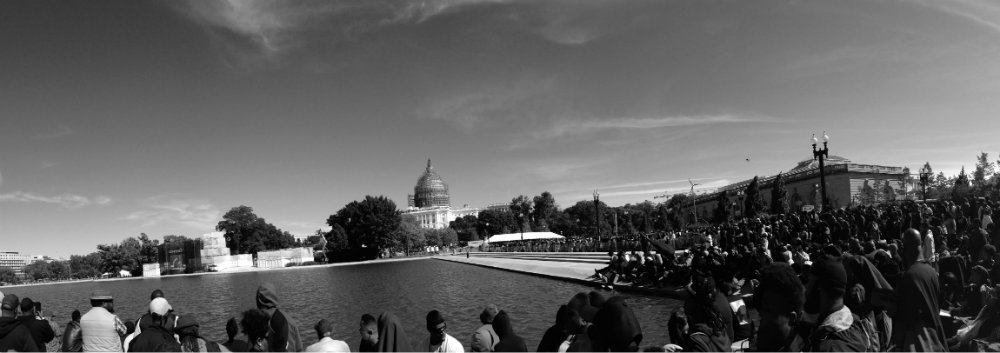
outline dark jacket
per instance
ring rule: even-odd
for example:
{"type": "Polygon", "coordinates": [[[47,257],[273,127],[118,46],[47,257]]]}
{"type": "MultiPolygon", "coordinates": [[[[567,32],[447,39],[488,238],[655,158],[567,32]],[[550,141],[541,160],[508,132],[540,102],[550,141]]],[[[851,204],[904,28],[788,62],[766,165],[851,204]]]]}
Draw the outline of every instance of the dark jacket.
{"type": "Polygon", "coordinates": [[[44,346],[41,350],[37,345],[28,328],[21,324],[20,320],[12,317],[4,317],[0,319],[0,351],[5,352],[11,350],[22,352],[35,352],[44,351],[44,346]]]}
{"type": "Polygon", "coordinates": [[[297,328],[296,322],[289,316],[278,308],[278,299],[275,291],[273,287],[270,283],[265,283],[260,286],[256,295],[257,308],[276,309],[271,316],[270,326],[272,330],[268,336],[269,349],[273,352],[283,352],[288,351],[299,352],[304,350],[300,334],[297,328]]]}
{"type": "Polygon", "coordinates": [[[500,311],[495,317],[492,325],[500,340],[494,347],[494,352],[528,352],[527,347],[525,342],[522,338],[515,334],[510,323],[510,319],[506,312],[500,311]]]}
{"type": "Polygon", "coordinates": [[[377,352],[407,352],[412,351],[408,338],[399,321],[395,315],[384,311],[378,318],[378,325],[379,341],[377,344],[377,352]]]}
{"type": "Polygon", "coordinates": [[[82,352],[82,331],[79,322],[74,321],[70,321],[66,327],[62,337],[62,346],[61,350],[64,352],[82,352]]]}
{"type": "Polygon", "coordinates": [[[641,327],[634,313],[626,303],[623,297],[616,296],[607,300],[596,314],[593,325],[589,329],[589,337],[594,351],[626,351],[635,349],[641,344],[643,337],[641,327]]]}
{"type": "Polygon", "coordinates": [[[154,325],[148,327],[144,330],[130,342],[129,349],[130,352],[181,352],[181,347],[172,334],[162,327],[154,325]]]}
{"type": "Polygon", "coordinates": [[[732,350],[731,346],[731,342],[723,331],[715,331],[713,334],[713,330],[705,324],[697,324],[691,331],[689,335],[685,347],[685,351],[692,352],[728,352],[732,350]]]}
{"type": "Polygon", "coordinates": [[[52,327],[47,320],[38,320],[33,314],[28,316],[22,316],[19,320],[21,321],[22,325],[28,328],[35,341],[37,347],[42,348],[47,346],[45,345],[56,337],[52,327]]]}

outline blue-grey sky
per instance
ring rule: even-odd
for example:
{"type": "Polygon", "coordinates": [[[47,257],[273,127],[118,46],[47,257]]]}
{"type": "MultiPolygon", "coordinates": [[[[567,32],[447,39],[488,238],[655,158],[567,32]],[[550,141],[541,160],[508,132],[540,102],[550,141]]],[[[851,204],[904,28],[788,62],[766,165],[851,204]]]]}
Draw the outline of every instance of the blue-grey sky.
{"type": "Polygon", "coordinates": [[[864,163],[919,167],[925,160],[949,175],[972,165],[978,152],[1000,153],[1000,4],[991,0],[971,1],[639,1],[369,0],[347,1],[84,1],[12,0],[0,2],[0,249],[58,256],[91,252],[96,244],[114,242],[144,232],[156,238],[166,234],[198,235],[210,231],[227,209],[244,203],[283,229],[302,235],[324,226],[325,218],[345,204],[368,194],[385,194],[402,207],[429,157],[450,184],[453,205],[483,206],[549,190],[564,208],[600,189],[604,200],[613,205],[653,200],[653,195],[686,190],[688,177],[710,187],[789,169],[810,155],[810,135],[829,131],[831,153],[864,163]]]}

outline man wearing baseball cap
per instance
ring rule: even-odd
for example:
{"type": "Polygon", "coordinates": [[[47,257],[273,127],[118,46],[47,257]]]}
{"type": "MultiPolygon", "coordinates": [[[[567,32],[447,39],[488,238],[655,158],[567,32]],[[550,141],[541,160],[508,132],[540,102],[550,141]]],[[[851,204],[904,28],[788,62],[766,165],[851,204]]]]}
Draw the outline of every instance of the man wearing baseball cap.
{"type": "MultiPolygon", "coordinates": [[[[20,320],[17,319],[17,313],[20,302],[18,296],[11,294],[7,294],[0,302],[0,351],[6,352],[6,351],[35,352],[39,350],[28,328],[20,324],[20,320]]],[[[40,349],[44,350],[45,346],[40,349]]]]}
{"type": "Polygon", "coordinates": [[[168,314],[170,310],[170,306],[166,299],[161,297],[157,297],[150,301],[149,310],[151,325],[147,326],[141,333],[132,340],[127,348],[128,352],[177,352],[181,351],[181,347],[171,332],[167,330],[164,326],[168,314]]]}
{"type": "Polygon", "coordinates": [[[113,297],[110,292],[105,290],[95,290],[91,297],[91,310],[81,317],[80,327],[81,325],[84,352],[123,352],[122,339],[126,334],[127,329],[120,319],[114,313],[113,297]]]}

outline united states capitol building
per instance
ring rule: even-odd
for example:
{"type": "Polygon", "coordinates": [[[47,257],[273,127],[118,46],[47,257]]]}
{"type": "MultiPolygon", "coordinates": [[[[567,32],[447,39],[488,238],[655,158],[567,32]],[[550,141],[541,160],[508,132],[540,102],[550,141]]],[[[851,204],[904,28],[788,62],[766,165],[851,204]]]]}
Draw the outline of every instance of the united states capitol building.
{"type": "Polygon", "coordinates": [[[414,193],[407,196],[408,207],[403,213],[415,216],[422,228],[442,229],[448,227],[452,220],[469,215],[478,215],[481,209],[468,207],[456,208],[451,208],[449,189],[445,180],[435,171],[430,159],[428,159],[426,170],[419,178],[414,189],[414,193]]]}

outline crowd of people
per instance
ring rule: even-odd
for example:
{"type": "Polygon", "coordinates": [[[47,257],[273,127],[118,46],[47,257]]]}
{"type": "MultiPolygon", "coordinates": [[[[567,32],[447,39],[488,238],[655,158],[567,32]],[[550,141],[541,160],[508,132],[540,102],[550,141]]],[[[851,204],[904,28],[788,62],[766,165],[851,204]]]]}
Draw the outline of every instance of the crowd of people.
{"type": "Polygon", "coordinates": [[[685,299],[685,309],[671,314],[673,349],[727,351],[730,343],[747,337],[751,349],[769,351],[804,350],[870,351],[959,350],[996,349],[1000,336],[1000,259],[996,250],[1000,245],[1000,227],[992,221],[1000,216],[1000,207],[991,200],[980,198],[957,202],[906,203],[841,209],[823,213],[803,212],[726,222],[694,229],[704,239],[679,252],[679,232],[624,242],[599,241],[594,237],[583,244],[599,243],[620,248],[609,252],[609,266],[596,270],[595,276],[611,286],[624,282],[635,285],[677,286],[677,295],[685,299]],[[735,302],[751,293],[753,300],[750,304],[759,314],[759,319],[746,325],[747,320],[735,302]]]}

